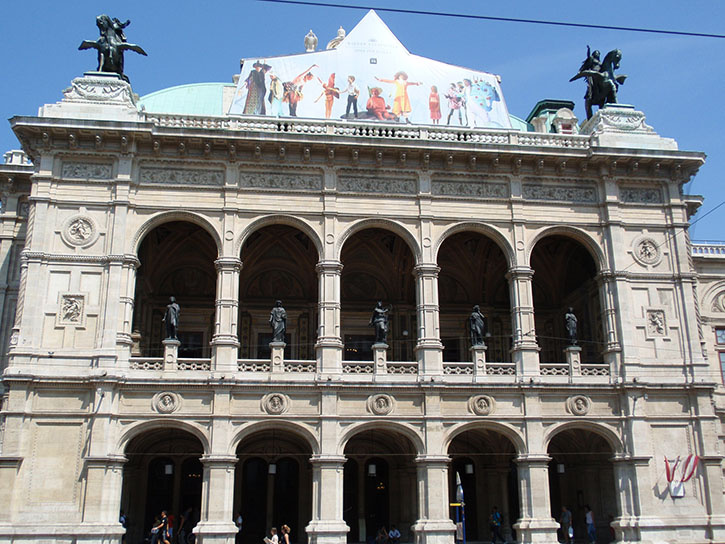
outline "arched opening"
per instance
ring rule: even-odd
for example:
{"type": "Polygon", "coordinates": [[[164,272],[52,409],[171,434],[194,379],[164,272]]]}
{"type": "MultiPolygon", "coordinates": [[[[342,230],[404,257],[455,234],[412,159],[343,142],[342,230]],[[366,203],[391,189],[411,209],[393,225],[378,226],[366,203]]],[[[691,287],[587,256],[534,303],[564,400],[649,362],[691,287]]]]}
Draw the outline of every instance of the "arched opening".
{"type": "Polygon", "coordinates": [[[370,228],[356,233],[348,239],[342,249],[341,258],[343,266],[341,277],[341,328],[344,345],[343,359],[350,361],[373,361],[372,346],[375,342],[375,331],[370,325],[372,312],[377,302],[381,301],[384,307],[391,307],[388,317],[388,360],[411,361],[415,359],[413,350],[416,340],[416,312],[415,279],[413,275],[414,257],[410,248],[402,238],[393,232],[377,228],[370,228]]]}
{"type": "Polygon", "coordinates": [[[259,544],[272,527],[279,529],[284,524],[291,527],[290,542],[306,542],[305,527],[311,519],[312,474],[309,462],[312,452],[308,443],[299,436],[287,430],[273,428],[258,431],[243,439],[237,449],[238,462],[235,474],[234,513],[242,512],[243,524],[240,538],[242,543],[259,544]]]}
{"type": "Polygon", "coordinates": [[[565,320],[568,308],[573,308],[573,312],[577,319],[577,345],[582,348],[581,356],[582,362],[595,363],[602,362],[603,336],[603,327],[598,285],[595,278],[598,272],[596,264],[590,253],[581,243],[564,236],[552,235],[541,239],[534,248],[531,255],[531,266],[534,270],[533,283],[533,291],[536,333],[540,350],[540,362],[545,363],[556,363],[565,361],[564,350],[569,344],[565,320]]]}
{"type": "Polygon", "coordinates": [[[239,321],[240,357],[244,359],[269,359],[272,330],[269,322],[270,312],[277,300],[281,301],[287,315],[285,341],[285,359],[313,360],[315,353],[318,294],[318,282],[315,268],[319,259],[316,247],[306,234],[290,226],[277,224],[264,227],[252,233],[246,240],[241,250],[242,269],[240,276],[240,310],[239,321]]]}
{"type": "Polygon", "coordinates": [[[186,431],[167,426],[147,430],[130,441],[125,452],[128,461],[124,467],[121,507],[128,517],[126,542],[142,542],[149,532],[156,517],[165,509],[173,521],[175,531],[189,532],[199,520],[203,474],[203,469],[200,459],[204,449],[198,438],[186,431]],[[182,529],[180,522],[182,515],[186,521],[182,529]]]}
{"type": "MultiPolygon", "coordinates": [[[[481,428],[467,430],[459,434],[452,440],[448,450],[451,461],[449,473],[449,496],[451,504],[457,502],[457,475],[459,475],[463,491],[466,526],[466,539],[472,541],[492,541],[493,533],[491,524],[494,507],[501,517],[497,525],[498,535],[508,541],[515,540],[512,527],[519,517],[519,488],[516,466],[514,462],[516,451],[513,443],[501,433],[488,429],[481,428]]],[[[451,519],[456,522],[456,508],[451,507],[451,519]]],[[[459,511],[459,521],[463,517],[459,511]]]]}
{"type": "Polygon", "coordinates": [[[556,434],[549,444],[548,453],[552,459],[549,466],[549,482],[552,512],[553,518],[560,521],[564,505],[571,513],[575,540],[586,541],[587,534],[585,506],[591,507],[596,527],[596,540],[599,544],[616,540],[610,524],[619,514],[613,464],[611,460],[614,453],[611,446],[601,435],[586,429],[576,428],[568,428],[556,434]]]}
{"type": "Polygon", "coordinates": [[[343,517],[349,527],[348,542],[371,542],[383,526],[389,531],[392,524],[401,532],[401,542],[412,542],[411,525],[417,520],[417,481],[414,446],[406,436],[388,429],[368,429],[355,434],[348,442],[344,451],[347,460],[344,467],[343,517]]]}
{"type": "Polygon", "coordinates": [[[487,331],[484,340],[487,346],[487,357],[488,361],[505,362],[510,361],[511,335],[511,316],[508,281],[505,276],[509,268],[504,253],[497,244],[483,234],[465,231],[452,235],[443,242],[438,253],[438,264],[440,268],[438,283],[439,295],[441,340],[444,346],[443,360],[447,362],[470,361],[469,349],[472,345],[467,321],[474,304],[479,306],[486,319],[487,331]]]}
{"type": "Polygon", "coordinates": [[[171,296],[175,297],[181,309],[177,334],[180,344],[178,354],[179,358],[210,358],[210,343],[213,333],[215,309],[216,274],[214,262],[217,257],[217,247],[211,236],[202,228],[192,223],[180,221],[174,221],[157,226],[146,235],[139,248],[138,255],[140,266],[137,272],[134,307],[133,331],[134,345],[132,349],[132,356],[159,357],[163,355],[162,340],[166,338],[166,330],[162,322],[171,296]]]}

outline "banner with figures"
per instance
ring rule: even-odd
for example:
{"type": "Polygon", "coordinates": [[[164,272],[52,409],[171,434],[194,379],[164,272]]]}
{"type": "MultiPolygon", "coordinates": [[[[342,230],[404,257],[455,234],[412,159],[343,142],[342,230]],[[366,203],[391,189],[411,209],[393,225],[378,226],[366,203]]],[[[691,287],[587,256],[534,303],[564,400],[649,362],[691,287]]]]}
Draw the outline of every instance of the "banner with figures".
{"type": "Polygon", "coordinates": [[[229,115],[258,115],[272,117],[291,117],[383,121],[394,121],[404,123],[462,126],[473,128],[511,128],[510,119],[497,76],[413,55],[402,45],[377,15],[372,10],[334,49],[270,58],[251,58],[244,61],[234,98],[229,111],[229,115]]]}

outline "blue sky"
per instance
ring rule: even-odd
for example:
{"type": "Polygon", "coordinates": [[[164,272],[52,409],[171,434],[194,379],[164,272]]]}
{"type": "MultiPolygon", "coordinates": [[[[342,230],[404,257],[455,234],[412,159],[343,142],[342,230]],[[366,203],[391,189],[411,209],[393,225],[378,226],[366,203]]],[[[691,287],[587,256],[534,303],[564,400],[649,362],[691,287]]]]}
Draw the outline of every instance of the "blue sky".
{"type": "MultiPolygon", "coordinates": [[[[684,191],[705,196],[705,203],[693,222],[725,200],[725,117],[722,104],[725,87],[725,39],[698,38],[388,13],[378,13],[411,53],[500,75],[509,112],[525,118],[539,99],[554,98],[576,101],[576,114],[583,119],[583,82],[568,83],[585,56],[587,43],[604,53],[617,47],[624,52],[620,72],[630,76],[620,90],[619,99],[646,113],[647,121],[661,136],[676,138],[681,149],[707,152],[707,163],[684,191]]],[[[249,0],[200,2],[181,0],[171,2],[126,0],[122,2],[76,0],[72,2],[29,1],[4,3],[0,23],[0,72],[3,76],[0,105],[2,118],[35,114],[41,104],[57,102],[72,79],[95,67],[95,52],[76,50],[82,39],[96,39],[95,17],[102,12],[133,23],[125,30],[129,40],[144,47],[150,57],[126,54],[126,69],[136,93],[142,95],[173,85],[210,81],[231,81],[242,57],[262,57],[302,52],[304,35],[312,28],[323,47],[342,25],[349,32],[366,12],[360,10],[284,5],[249,0]]],[[[337,3],[472,14],[725,34],[725,4],[722,0],[690,1],[611,0],[602,4],[566,0],[550,2],[527,0],[493,4],[473,0],[443,1],[341,0],[337,3]]],[[[693,239],[725,239],[721,224],[725,216],[725,205],[691,227],[693,239]]],[[[19,147],[7,123],[0,128],[0,151],[19,147]]]]}

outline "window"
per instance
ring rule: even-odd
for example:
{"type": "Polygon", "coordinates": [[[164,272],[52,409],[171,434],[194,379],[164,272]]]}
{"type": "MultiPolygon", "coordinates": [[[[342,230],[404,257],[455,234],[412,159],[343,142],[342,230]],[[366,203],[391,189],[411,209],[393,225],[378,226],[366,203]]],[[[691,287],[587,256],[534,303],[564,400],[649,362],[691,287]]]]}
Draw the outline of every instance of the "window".
{"type": "Polygon", "coordinates": [[[716,337],[716,346],[717,352],[723,383],[725,383],[725,327],[715,329],[716,337]]]}

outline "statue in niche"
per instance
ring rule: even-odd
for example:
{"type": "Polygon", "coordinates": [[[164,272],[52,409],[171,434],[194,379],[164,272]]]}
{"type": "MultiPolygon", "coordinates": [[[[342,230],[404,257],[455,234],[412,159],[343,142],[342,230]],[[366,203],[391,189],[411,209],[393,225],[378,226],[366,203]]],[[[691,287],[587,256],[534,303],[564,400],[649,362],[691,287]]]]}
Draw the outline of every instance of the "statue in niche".
{"type": "Polygon", "coordinates": [[[585,95],[585,107],[588,119],[592,118],[592,106],[596,105],[601,109],[608,103],[616,104],[619,85],[623,84],[627,77],[626,75],[615,75],[614,70],[618,69],[623,53],[617,49],[610,51],[601,62],[600,53],[597,49],[593,53],[587,45],[587,57],[583,62],[577,74],[571,78],[570,82],[582,78],[586,78],[587,88],[585,95]]]}
{"type": "Polygon", "coordinates": [[[178,340],[177,333],[179,323],[180,307],[176,301],[175,296],[170,296],[170,303],[167,305],[165,314],[162,321],[165,325],[166,333],[166,339],[178,340]]]}
{"type": "Polygon", "coordinates": [[[468,319],[468,325],[471,343],[471,346],[480,346],[485,345],[484,341],[484,337],[486,334],[486,323],[485,316],[481,313],[479,305],[475,305],[468,319]]]}
{"type": "Polygon", "coordinates": [[[577,325],[578,321],[573,311],[573,307],[569,307],[564,317],[566,331],[567,333],[567,339],[570,346],[577,346],[577,325]]]}
{"type": "Polygon", "coordinates": [[[371,317],[369,325],[375,328],[375,343],[387,343],[388,323],[388,313],[392,307],[384,308],[381,301],[378,301],[371,317]]]}
{"type": "Polygon", "coordinates": [[[123,23],[117,18],[112,19],[107,15],[103,14],[96,17],[96,24],[101,35],[96,41],[84,40],[79,47],[79,51],[94,48],[98,51],[98,64],[97,71],[118,74],[124,81],[129,82],[128,77],[124,75],[124,53],[127,49],[145,56],[148,55],[139,45],[127,43],[125,34],[122,30],[130,24],[130,19],[123,23]]]}
{"type": "Polygon", "coordinates": [[[282,306],[281,300],[277,300],[274,307],[271,311],[269,320],[272,330],[272,342],[285,342],[286,325],[287,315],[285,310],[282,306]]]}

